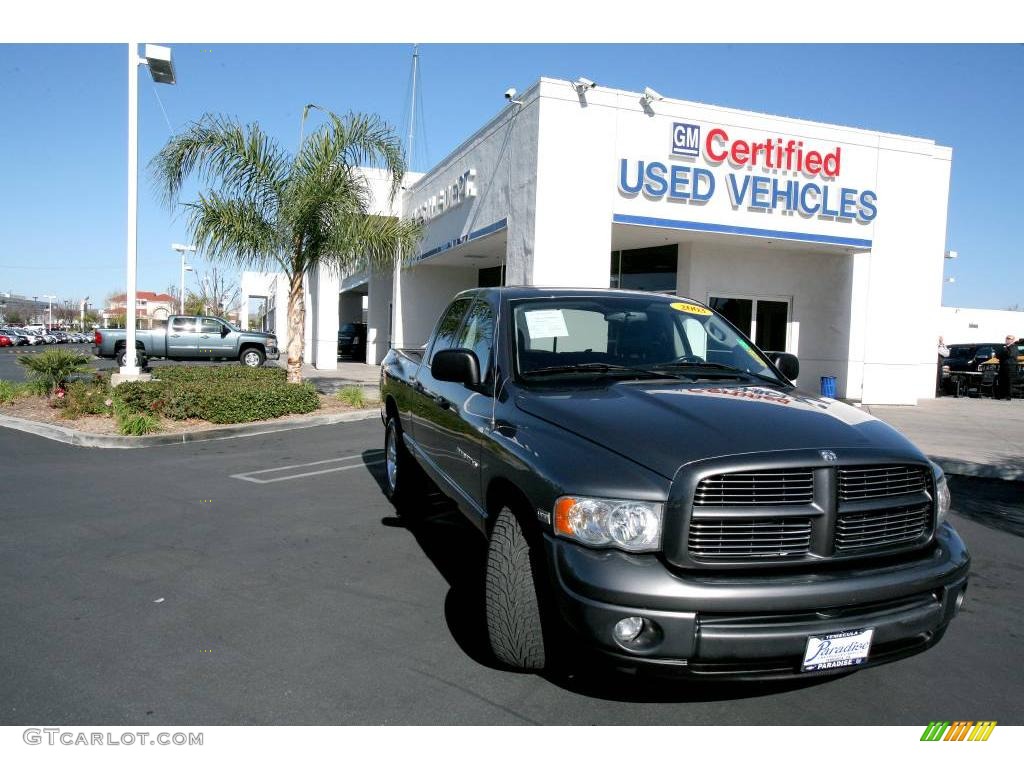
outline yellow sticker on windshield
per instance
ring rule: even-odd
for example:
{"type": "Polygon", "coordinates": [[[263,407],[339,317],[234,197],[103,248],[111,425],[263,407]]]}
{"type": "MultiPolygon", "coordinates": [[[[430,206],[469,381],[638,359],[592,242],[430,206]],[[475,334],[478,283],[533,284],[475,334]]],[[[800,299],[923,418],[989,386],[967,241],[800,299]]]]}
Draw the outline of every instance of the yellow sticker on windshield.
{"type": "Polygon", "coordinates": [[[683,302],[675,302],[670,304],[670,306],[678,311],[684,312],[697,315],[707,316],[713,313],[708,309],[694,304],[683,302]]]}

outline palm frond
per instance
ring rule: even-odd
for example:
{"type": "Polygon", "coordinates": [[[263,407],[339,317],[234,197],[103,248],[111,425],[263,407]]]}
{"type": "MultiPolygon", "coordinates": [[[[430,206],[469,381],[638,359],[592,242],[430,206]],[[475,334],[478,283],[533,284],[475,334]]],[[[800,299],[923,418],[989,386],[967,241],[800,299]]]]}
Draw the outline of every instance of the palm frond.
{"type": "Polygon", "coordinates": [[[171,207],[175,205],[185,180],[194,173],[200,182],[214,185],[224,196],[235,196],[258,202],[265,207],[277,205],[288,178],[290,159],[255,123],[244,127],[230,118],[208,114],[192,123],[181,133],[171,138],[150,164],[152,175],[164,202],[171,207]]]}
{"type": "Polygon", "coordinates": [[[288,245],[273,222],[266,219],[265,213],[256,202],[225,197],[216,191],[200,195],[197,202],[186,204],[190,219],[190,227],[194,240],[200,251],[213,260],[227,261],[243,267],[267,268],[273,261],[287,270],[292,266],[281,257],[288,245]]]}

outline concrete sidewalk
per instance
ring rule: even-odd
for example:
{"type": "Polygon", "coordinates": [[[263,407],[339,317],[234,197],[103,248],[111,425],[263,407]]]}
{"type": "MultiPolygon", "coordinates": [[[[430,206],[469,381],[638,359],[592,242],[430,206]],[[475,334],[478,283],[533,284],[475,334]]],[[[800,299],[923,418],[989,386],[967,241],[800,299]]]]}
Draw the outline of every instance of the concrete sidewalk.
{"type": "Polygon", "coordinates": [[[332,394],[344,387],[356,385],[361,386],[376,393],[379,384],[380,366],[356,362],[339,360],[337,370],[319,370],[310,365],[303,365],[303,379],[312,383],[319,392],[328,395],[332,394]]]}
{"type": "Polygon", "coordinates": [[[864,406],[865,410],[896,428],[910,439],[949,474],[1024,481],[1024,400],[1002,401],[979,398],[958,398],[944,397],[932,400],[921,400],[918,406],[864,406]]]}

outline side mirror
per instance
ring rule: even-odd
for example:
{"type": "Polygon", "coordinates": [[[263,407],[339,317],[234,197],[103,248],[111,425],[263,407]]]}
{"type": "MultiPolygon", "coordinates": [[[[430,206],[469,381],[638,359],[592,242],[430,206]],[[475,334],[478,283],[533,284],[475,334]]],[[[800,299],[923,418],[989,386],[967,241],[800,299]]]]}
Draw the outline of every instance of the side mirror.
{"type": "Polygon", "coordinates": [[[221,331],[221,338],[225,337],[230,333],[230,329],[225,326],[222,326],[221,331]]]}
{"type": "Polygon", "coordinates": [[[480,382],[479,362],[474,352],[466,349],[451,349],[440,351],[434,354],[430,368],[432,376],[439,381],[447,381],[460,383],[468,387],[477,386],[480,382]]]}
{"type": "Polygon", "coordinates": [[[770,355],[772,361],[782,374],[792,382],[798,378],[800,368],[798,358],[793,354],[782,352],[777,352],[770,355]]]}

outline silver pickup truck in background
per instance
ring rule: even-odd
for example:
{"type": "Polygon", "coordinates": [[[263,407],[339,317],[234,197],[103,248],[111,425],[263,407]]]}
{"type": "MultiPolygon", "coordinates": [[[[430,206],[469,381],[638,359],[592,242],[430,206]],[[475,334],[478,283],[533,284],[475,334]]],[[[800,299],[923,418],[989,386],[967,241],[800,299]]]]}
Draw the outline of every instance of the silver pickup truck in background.
{"type": "MultiPolygon", "coordinates": [[[[219,318],[203,316],[171,316],[165,328],[136,331],[136,348],[140,355],[139,366],[144,365],[147,358],[162,358],[178,360],[199,360],[234,359],[249,367],[260,367],[266,359],[276,360],[279,356],[277,340],[273,334],[251,331],[241,331],[219,318]]],[[[119,366],[125,366],[126,350],[126,329],[103,328],[95,331],[93,352],[99,358],[114,358],[119,366]]]]}

